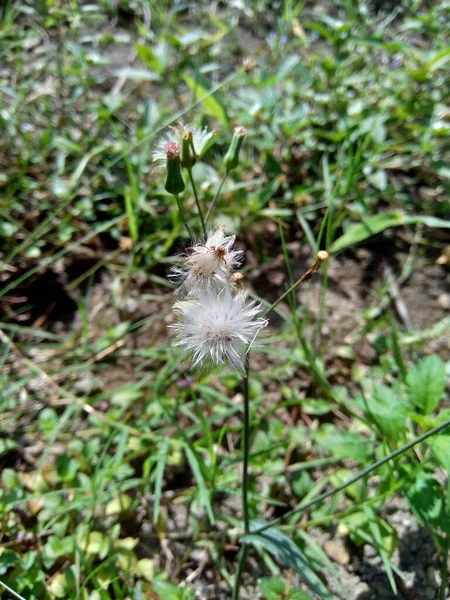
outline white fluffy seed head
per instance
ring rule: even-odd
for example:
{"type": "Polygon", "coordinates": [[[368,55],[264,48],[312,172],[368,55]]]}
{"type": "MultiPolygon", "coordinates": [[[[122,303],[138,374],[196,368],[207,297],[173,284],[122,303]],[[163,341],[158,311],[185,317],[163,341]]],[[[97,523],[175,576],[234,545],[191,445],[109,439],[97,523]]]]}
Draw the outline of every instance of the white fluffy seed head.
{"type": "Polygon", "coordinates": [[[239,250],[233,250],[235,236],[225,236],[223,228],[220,227],[209,233],[206,240],[198,243],[189,249],[182,268],[173,268],[171,278],[180,286],[178,291],[183,291],[189,295],[195,294],[201,289],[209,289],[214,288],[217,292],[225,285],[232,284],[231,276],[233,271],[241,265],[243,252],[239,250]]]}
{"type": "Polygon", "coordinates": [[[174,310],[178,318],[177,322],[170,327],[175,337],[175,344],[179,346],[185,355],[192,358],[194,367],[208,367],[228,364],[239,370],[243,370],[245,366],[245,357],[261,329],[267,325],[267,321],[260,316],[262,312],[261,305],[254,301],[248,301],[244,292],[233,293],[233,289],[227,286],[218,291],[213,289],[205,291],[199,295],[191,297],[174,305],[174,310]]]}

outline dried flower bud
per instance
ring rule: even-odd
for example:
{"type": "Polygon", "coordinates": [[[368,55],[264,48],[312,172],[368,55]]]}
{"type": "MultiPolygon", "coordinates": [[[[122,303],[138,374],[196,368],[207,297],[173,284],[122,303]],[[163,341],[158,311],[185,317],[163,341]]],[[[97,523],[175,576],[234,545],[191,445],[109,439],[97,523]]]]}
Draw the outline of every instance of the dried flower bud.
{"type": "Polygon", "coordinates": [[[174,195],[178,195],[184,191],[185,187],[181,172],[180,149],[179,145],[174,142],[169,142],[163,147],[166,154],[166,160],[167,170],[165,186],[166,191],[174,195]]]}
{"type": "Polygon", "coordinates": [[[230,279],[231,283],[235,285],[237,289],[241,289],[242,287],[244,276],[241,272],[236,272],[231,274],[230,279]]]}
{"type": "Polygon", "coordinates": [[[244,58],[242,63],[242,67],[245,73],[249,73],[255,68],[257,64],[254,58],[249,56],[244,58]]]}
{"type": "Polygon", "coordinates": [[[239,162],[239,154],[242,143],[244,138],[247,134],[247,128],[239,126],[235,128],[231,143],[229,148],[225,156],[223,161],[227,171],[228,172],[236,168],[239,162]]]}

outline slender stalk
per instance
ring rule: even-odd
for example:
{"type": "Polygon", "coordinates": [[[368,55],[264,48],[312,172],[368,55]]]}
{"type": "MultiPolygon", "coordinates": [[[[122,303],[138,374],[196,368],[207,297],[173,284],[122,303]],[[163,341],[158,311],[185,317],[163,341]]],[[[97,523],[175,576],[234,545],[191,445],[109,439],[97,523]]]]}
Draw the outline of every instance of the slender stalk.
{"type": "Polygon", "coordinates": [[[206,226],[205,221],[198,196],[193,176],[192,171],[192,167],[191,169],[187,169],[189,177],[192,187],[194,195],[198,213],[200,218],[203,234],[206,238],[206,226]]]}
{"type": "Polygon", "coordinates": [[[247,546],[245,543],[241,548],[239,556],[238,564],[235,579],[233,590],[232,600],[239,600],[239,596],[240,586],[244,565],[246,560],[247,552],[247,546]]]}
{"type": "Polygon", "coordinates": [[[244,411],[243,462],[242,497],[243,510],[244,530],[245,534],[249,533],[249,521],[250,523],[248,505],[248,472],[249,454],[250,422],[249,389],[249,353],[247,353],[246,360],[246,370],[243,382],[244,404],[244,411]]]}
{"type": "MultiPolygon", "coordinates": [[[[243,512],[244,534],[250,533],[250,521],[248,505],[248,487],[249,480],[248,476],[250,425],[249,387],[249,354],[248,352],[246,358],[245,373],[243,383],[244,405],[244,419],[243,442],[243,463],[242,486],[242,500],[243,512]]],[[[247,553],[247,548],[245,544],[241,547],[235,579],[232,600],[238,600],[242,575],[247,553]]]]}
{"type": "Polygon", "coordinates": [[[351,478],[345,483],[333,489],[319,495],[305,503],[301,503],[295,508],[286,513],[282,516],[252,532],[256,534],[260,533],[292,517],[293,515],[303,511],[343,490],[354,483],[365,477],[369,474],[426,439],[444,429],[450,425],[450,418],[444,422],[416,438],[400,448],[391,453],[387,456],[377,461],[372,465],[361,471],[351,478]]]}
{"type": "Polygon", "coordinates": [[[2,587],[8,592],[15,598],[19,600],[26,600],[22,596],[17,593],[4,583],[5,582],[0,581],[0,587],[2,587]]]}
{"type": "Polygon", "coordinates": [[[226,179],[227,179],[229,171],[226,171],[226,172],[221,181],[214,197],[207,211],[207,213],[205,219],[205,223],[207,222],[209,218],[211,213],[214,208],[221,191],[226,179]]]}
{"type": "Polygon", "coordinates": [[[174,194],[177,204],[178,209],[183,221],[188,233],[189,237],[194,240],[192,233],[188,224],[182,208],[182,206],[178,194],[174,194]]]}
{"type": "Polygon", "coordinates": [[[277,299],[273,304],[269,306],[265,312],[266,315],[274,309],[277,305],[294,291],[300,284],[309,279],[312,275],[318,271],[322,263],[328,259],[328,254],[324,251],[320,251],[317,255],[317,257],[315,261],[306,272],[277,299]]]}
{"type": "Polygon", "coordinates": [[[439,600],[445,600],[446,596],[447,581],[448,573],[448,566],[449,544],[449,537],[447,533],[444,542],[444,548],[442,560],[441,573],[441,585],[439,593],[439,600]]]}

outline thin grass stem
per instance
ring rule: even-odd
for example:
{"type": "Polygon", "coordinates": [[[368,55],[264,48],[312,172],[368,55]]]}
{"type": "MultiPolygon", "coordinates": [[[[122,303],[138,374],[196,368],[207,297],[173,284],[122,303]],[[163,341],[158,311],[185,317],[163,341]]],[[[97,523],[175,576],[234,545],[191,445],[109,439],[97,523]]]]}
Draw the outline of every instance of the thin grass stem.
{"type": "Polygon", "coordinates": [[[305,503],[301,503],[295,508],[269,523],[251,533],[258,534],[288,519],[294,515],[305,510],[345,489],[349,486],[363,478],[388,462],[392,460],[426,439],[444,429],[450,425],[450,418],[443,423],[437,426],[398,449],[382,459],[378,460],[374,464],[359,472],[345,483],[324,493],[319,495],[305,503]]]}
{"type": "Polygon", "coordinates": [[[223,186],[228,176],[228,170],[223,177],[221,181],[214,197],[207,211],[207,213],[205,218],[205,222],[206,224],[208,220],[210,216],[210,215],[214,208],[223,186]]]}
{"type": "Polygon", "coordinates": [[[248,474],[249,454],[250,422],[249,389],[249,360],[250,354],[247,352],[246,359],[246,370],[243,382],[244,404],[244,411],[243,454],[243,477],[242,481],[243,487],[242,492],[243,510],[244,530],[245,534],[249,533],[249,524],[250,522],[248,504],[248,474]]]}
{"type": "Polygon", "coordinates": [[[318,253],[316,261],[311,266],[303,275],[282,294],[274,303],[269,306],[265,312],[266,315],[272,311],[277,305],[287,297],[302,283],[307,280],[315,273],[319,270],[320,265],[328,259],[328,253],[323,251],[318,253]]]}
{"type": "Polygon", "coordinates": [[[447,533],[444,542],[444,547],[442,560],[441,573],[441,584],[439,592],[439,600],[445,600],[447,596],[446,597],[446,592],[448,576],[448,567],[449,545],[449,537],[447,533]]]}
{"type": "Polygon", "coordinates": [[[239,595],[242,576],[243,570],[245,563],[247,555],[247,545],[243,544],[241,548],[239,556],[238,564],[235,579],[233,591],[232,600],[239,600],[239,595]]]}
{"type": "Polygon", "coordinates": [[[13,590],[7,585],[4,582],[0,581],[0,588],[2,587],[15,598],[19,600],[27,600],[17,593],[13,590]]]}
{"type": "MultiPolygon", "coordinates": [[[[243,383],[244,405],[244,419],[243,442],[243,462],[242,485],[242,500],[243,512],[244,534],[250,533],[250,520],[248,502],[248,496],[249,480],[248,476],[250,425],[249,387],[249,354],[248,352],[246,358],[245,373],[243,383]]],[[[243,570],[245,563],[247,551],[247,547],[243,545],[240,551],[233,592],[233,600],[238,600],[243,570]]]]}

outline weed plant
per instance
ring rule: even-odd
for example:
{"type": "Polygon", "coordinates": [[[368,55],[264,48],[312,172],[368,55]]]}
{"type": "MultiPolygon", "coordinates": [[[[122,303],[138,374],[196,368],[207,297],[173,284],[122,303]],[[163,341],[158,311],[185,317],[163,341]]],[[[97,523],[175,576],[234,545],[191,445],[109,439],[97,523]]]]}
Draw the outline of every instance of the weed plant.
{"type": "Polygon", "coordinates": [[[5,2],[0,10],[1,88],[0,261],[0,597],[25,599],[140,599],[187,600],[205,596],[208,585],[214,585],[213,597],[289,599],[352,597],[314,532],[339,530],[355,550],[371,546],[380,559],[392,594],[404,593],[406,579],[394,556],[402,540],[387,515],[394,502],[407,506],[419,529],[433,536],[438,600],[448,598],[450,511],[450,412],[446,390],[450,325],[445,275],[449,263],[448,136],[448,10],[445,3],[401,3],[387,12],[372,2],[310,4],[285,2],[278,8],[265,0],[233,7],[146,1],[44,2],[5,2]],[[213,341],[197,331],[224,302],[226,307],[213,341]],[[352,266],[364,264],[366,271],[355,287],[352,266]],[[233,313],[237,327],[222,337],[233,313]],[[204,279],[198,293],[198,266],[204,279]]]}

